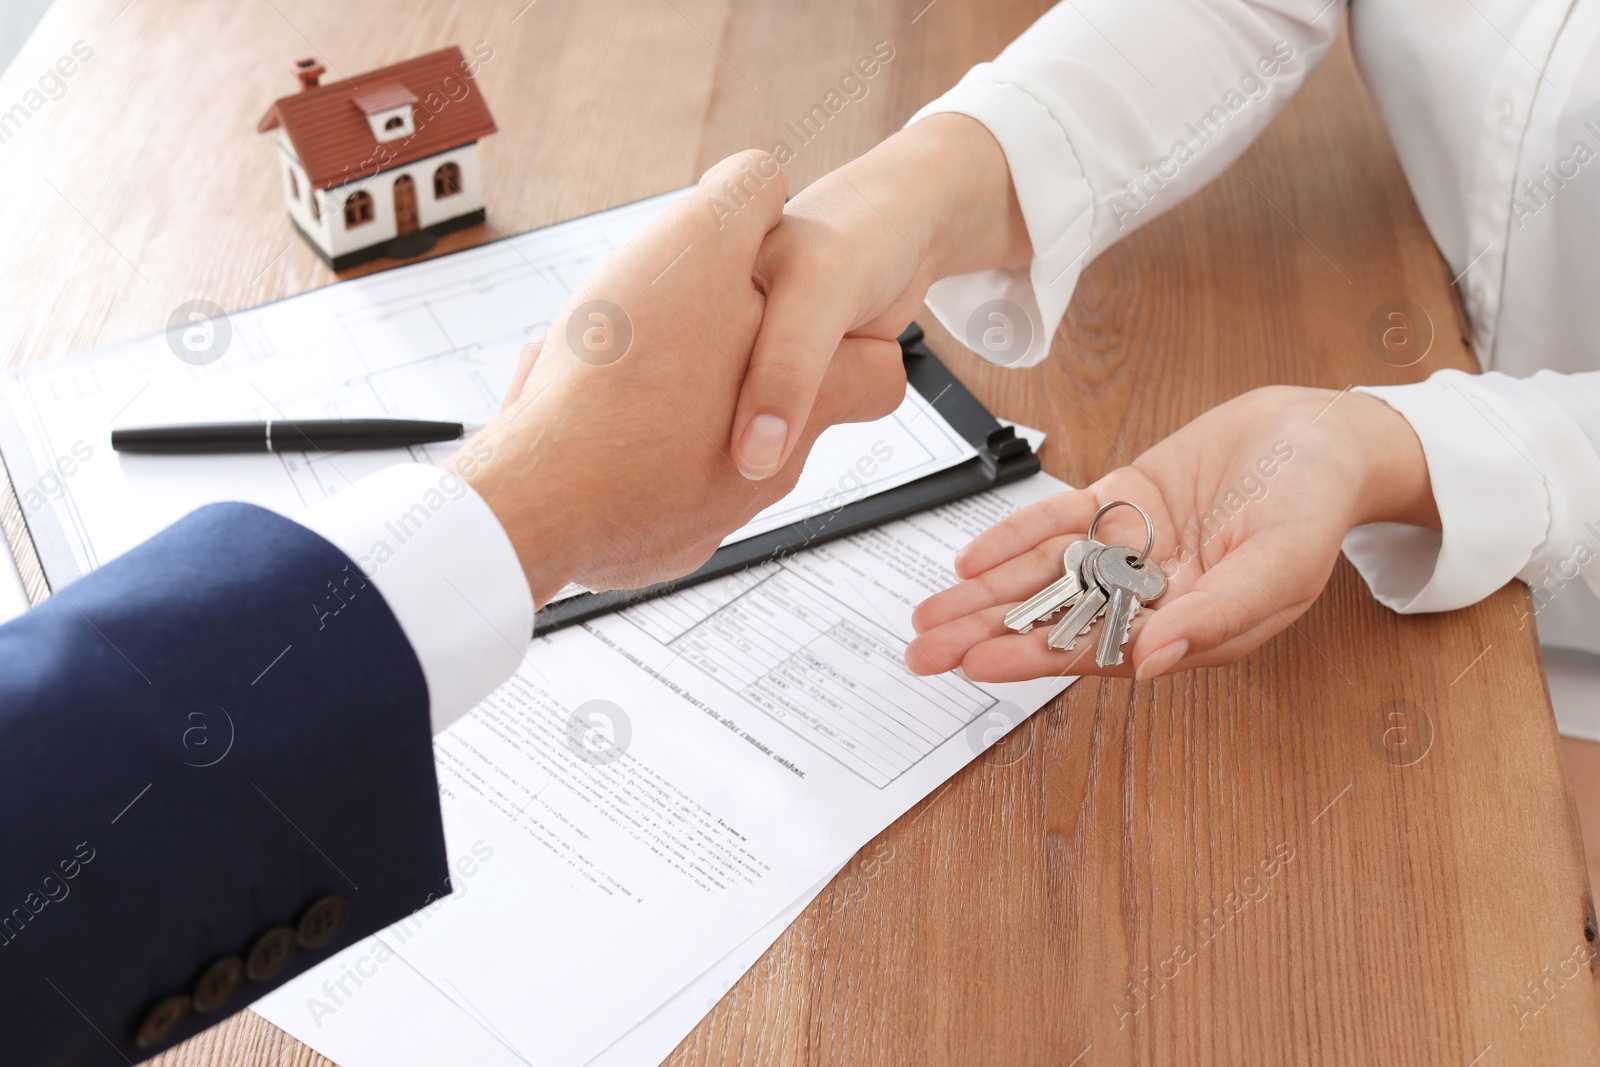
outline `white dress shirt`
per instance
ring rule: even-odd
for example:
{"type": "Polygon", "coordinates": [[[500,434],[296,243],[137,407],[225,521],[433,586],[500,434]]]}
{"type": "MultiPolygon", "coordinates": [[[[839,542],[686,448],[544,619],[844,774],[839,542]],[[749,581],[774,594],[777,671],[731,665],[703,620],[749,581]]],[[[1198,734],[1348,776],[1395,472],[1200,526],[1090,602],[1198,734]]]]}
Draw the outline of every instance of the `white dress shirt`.
{"type": "MultiPolygon", "coordinates": [[[[1443,370],[1417,385],[1363,389],[1395,407],[1416,429],[1425,449],[1443,533],[1391,523],[1356,528],[1343,547],[1381,602],[1400,612],[1443,611],[1476,602],[1517,577],[1533,586],[1543,642],[1600,652],[1600,373],[1600,0],[1354,0],[1349,4],[1353,53],[1384,118],[1425,221],[1461,287],[1483,376],[1443,370]]],[[[1103,249],[1206,184],[1246,148],[1327,54],[1341,22],[1343,0],[1164,0],[1159,5],[1118,0],[1074,0],[1051,9],[991,63],[981,64],[910,121],[938,112],[964,112],[987,125],[1005,152],[1034,250],[1032,262],[936,282],[927,304],[956,337],[973,337],[968,321],[990,300],[1010,300],[1032,320],[1031,344],[1013,362],[1024,366],[1043,359],[1082,269],[1103,249]]]]}
{"type": "Polygon", "coordinates": [[[518,669],[532,636],[534,603],[512,543],[489,506],[459,476],[436,467],[410,464],[388,468],[292,517],[336,546],[358,565],[390,608],[418,659],[428,687],[433,730],[437,735],[474,707],[518,669]]]}

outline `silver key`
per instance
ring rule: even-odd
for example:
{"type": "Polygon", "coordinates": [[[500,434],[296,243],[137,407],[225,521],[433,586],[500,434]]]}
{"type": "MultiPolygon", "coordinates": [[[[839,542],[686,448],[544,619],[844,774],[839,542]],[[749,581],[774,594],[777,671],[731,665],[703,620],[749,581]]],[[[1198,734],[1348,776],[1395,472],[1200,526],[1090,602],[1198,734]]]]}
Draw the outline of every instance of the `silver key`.
{"type": "MultiPolygon", "coordinates": [[[[1082,635],[1105,610],[1108,602],[1108,594],[1095,580],[1088,583],[1081,598],[1072,609],[1050,632],[1047,638],[1048,647],[1060,650],[1072,650],[1078,637],[1082,635]]],[[[1113,547],[1098,553],[1103,556],[1106,551],[1122,551],[1113,547]]]]}
{"type": "Polygon", "coordinates": [[[1058,611],[1075,603],[1084,590],[1084,568],[1091,564],[1094,556],[1104,547],[1100,542],[1085,538],[1073,542],[1067,546],[1063,556],[1064,575],[1006,614],[1004,624],[1019,633],[1028,633],[1036,623],[1046,621],[1058,611]]]}
{"type": "Polygon", "coordinates": [[[1160,568],[1147,560],[1137,565],[1133,562],[1139,557],[1134,552],[1115,549],[1101,552],[1093,565],[1094,575],[1098,583],[1108,593],[1108,603],[1095,661],[1102,668],[1121,664],[1123,660],[1122,647],[1128,640],[1132,621],[1144,604],[1161,596],[1166,587],[1166,579],[1160,568]]]}

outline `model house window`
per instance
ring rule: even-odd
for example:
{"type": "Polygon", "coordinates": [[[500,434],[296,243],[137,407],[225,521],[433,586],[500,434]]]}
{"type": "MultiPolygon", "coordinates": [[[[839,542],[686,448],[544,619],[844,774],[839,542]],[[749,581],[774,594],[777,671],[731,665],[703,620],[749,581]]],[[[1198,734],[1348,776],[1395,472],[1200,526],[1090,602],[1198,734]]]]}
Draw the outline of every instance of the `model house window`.
{"type": "Polygon", "coordinates": [[[321,218],[320,200],[314,188],[309,193],[310,209],[313,220],[319,222],[321,218]]]}
{"type": "Polygon", "coordinates": [[[398,115],[389,118],[384,125],[384,130],[389,131],[401,129],[405,126],[405,121],[403,117],[398,115]]]}
{"type": "Polygon", "coordinates": [[[436,199],[442,199],[459,193],[461,188],[460,171],[458,164],[451,162],[447,162],[438,167],[434,175],[434,191],[436,199]]]}
{"type": "Polygon", "coordinates": [[[299,194],[298,183],[294,172],[291,167],[287,172],[289,182],[291,199],[298,200],[299,194]]]}
{"type": "Polygon", "coordinates": [[[369,222],[373,219],[373,204],[371,196],[363,190],[351,194],[347,199],[344,206],[344,217],[347,228],[354,227],[369,222]]]}

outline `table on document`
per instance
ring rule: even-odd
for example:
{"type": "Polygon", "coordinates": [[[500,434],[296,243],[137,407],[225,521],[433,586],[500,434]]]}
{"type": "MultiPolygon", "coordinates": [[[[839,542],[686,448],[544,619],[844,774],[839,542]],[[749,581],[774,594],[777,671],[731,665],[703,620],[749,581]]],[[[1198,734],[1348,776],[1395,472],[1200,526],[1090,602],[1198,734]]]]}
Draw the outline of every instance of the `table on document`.
{"type": "Polygon", "coordinates": [[[771,562],[733,578],[632,607],[623,617],[780,723],[799,734],[874,786],[882,789],[996,702],[990,694],[954,675],[914,679],[903,668],[904,641],[883,621],[843,604],[812,582],[803,569],[771,562]]]}

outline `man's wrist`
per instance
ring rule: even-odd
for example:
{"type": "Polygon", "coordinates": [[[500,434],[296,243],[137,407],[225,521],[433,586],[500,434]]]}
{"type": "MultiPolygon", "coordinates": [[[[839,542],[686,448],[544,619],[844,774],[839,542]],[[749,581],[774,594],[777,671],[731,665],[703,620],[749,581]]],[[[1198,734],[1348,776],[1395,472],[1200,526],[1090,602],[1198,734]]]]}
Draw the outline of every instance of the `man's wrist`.
{"type": "Polygon", "coordinates": [[[581,515],[562,506],[557,500],[561,481],[541,469],[539,440],[514,442],[511,435],[500,432],[501,424],[524,411],[520,404],[488,426],[443,465],[458,474],[489,507],[513,546],[537,610],[568,584],[574,569],[570,560],[572,546],[581,535],[575,527],[581,515]]]}

